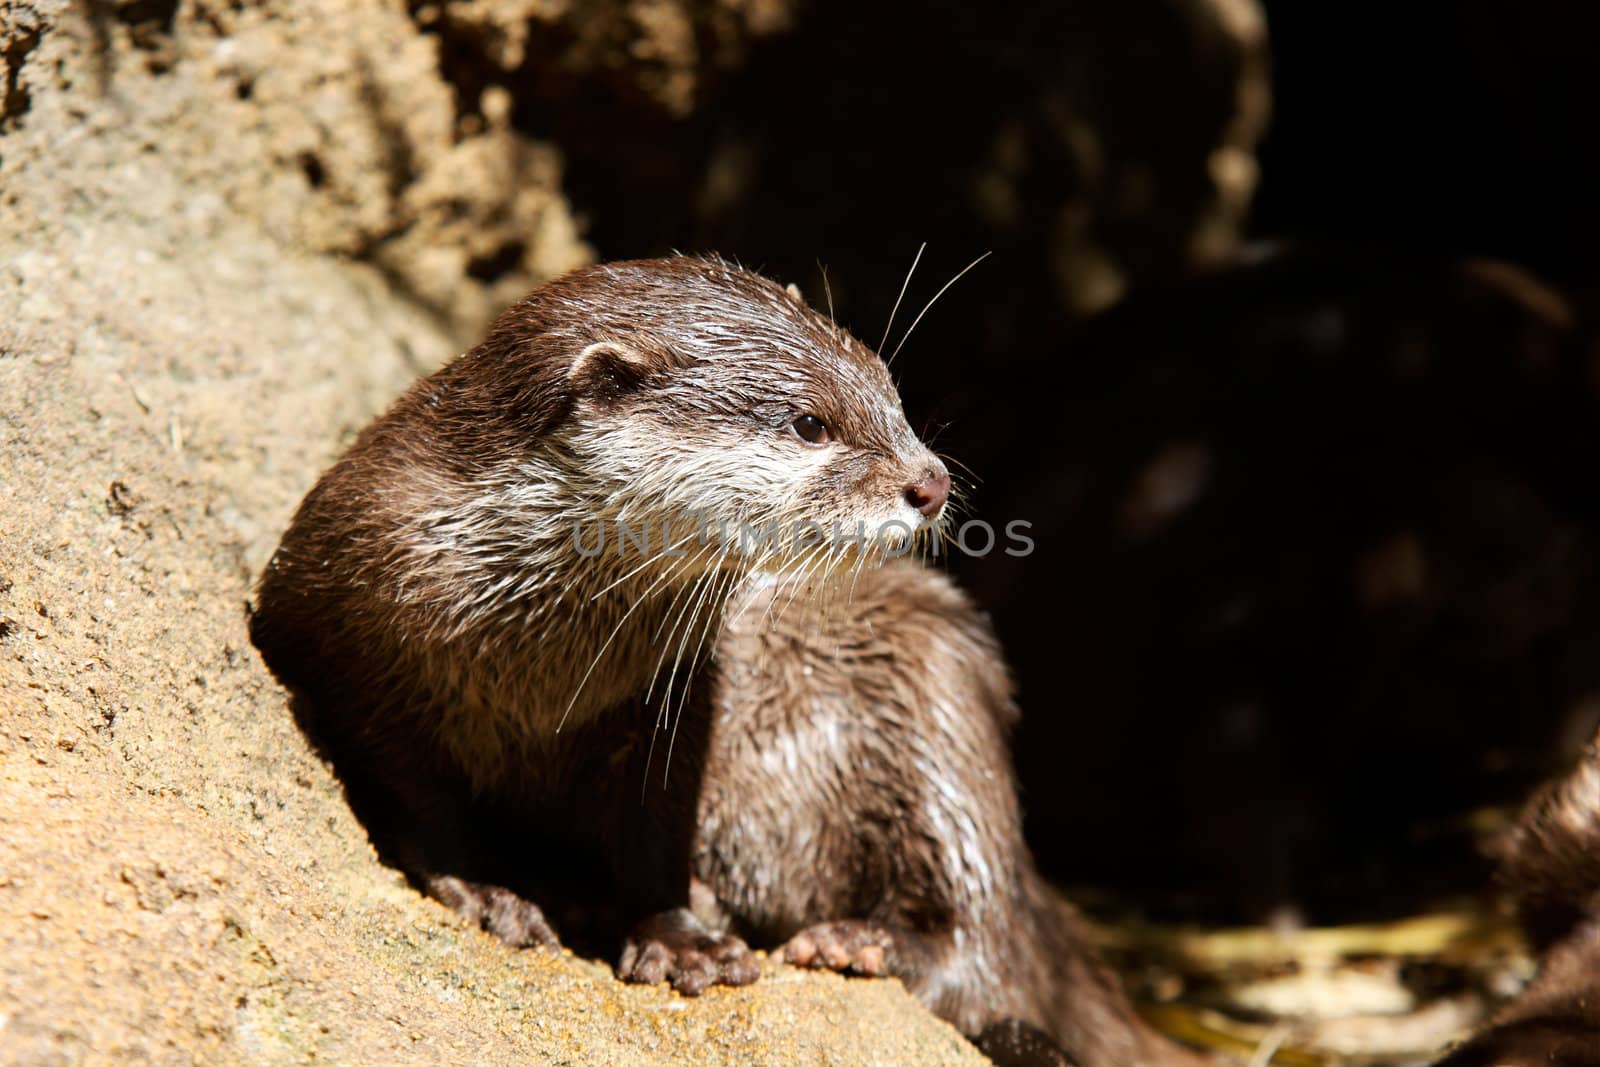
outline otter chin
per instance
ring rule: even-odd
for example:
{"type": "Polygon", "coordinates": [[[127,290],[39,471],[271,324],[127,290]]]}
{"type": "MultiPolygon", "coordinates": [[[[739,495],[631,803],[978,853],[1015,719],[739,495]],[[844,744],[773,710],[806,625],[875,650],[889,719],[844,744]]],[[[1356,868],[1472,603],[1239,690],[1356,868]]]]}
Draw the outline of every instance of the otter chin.
{"type": "Polygon", "coordinates": [[[422,889],[512,945],[569,945],[618,959],[621,979],[671,983],[684,994],[758,977],[751,941],[799,965],[900,977],[917,997],[973,1035],[998,1025],[1038,1028],[1085,1066],[1189,1062],[1190,1056],[1145,1029],[1079,931],[1075,913],[1043,885],[1023,844],[1008,745],[1016,711],[1005,665],[985,619],[945,577],[900,556],[937,535],[952,492],[948,468],[911,431],[887,368],[875,353],[786,288],[715,258],[680,257],[599,265],[555,279],[503,313],[480,344],[417,383],[368,428],[307,495],[260,580],[250,633],[267,664],[291,692],[298,721],[333,764],[381,855],[422,889]]]}

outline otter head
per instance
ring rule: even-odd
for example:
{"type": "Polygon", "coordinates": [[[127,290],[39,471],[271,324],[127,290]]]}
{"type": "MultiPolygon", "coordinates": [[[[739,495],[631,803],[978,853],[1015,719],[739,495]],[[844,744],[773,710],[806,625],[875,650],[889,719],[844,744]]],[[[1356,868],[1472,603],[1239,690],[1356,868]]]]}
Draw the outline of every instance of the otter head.
{"type": "Polygon", "coordinates": [[[951,483],[947,468],[910,430],[888,370],[877,354],[802,302],[797,292],[717,260],[681,257],[602,266],[583,273],[581,286],[562,288],[567,301],[580,300],[582,329],[560,341],[570,358],[564,376],[566,412],[550,438],[582,470],[592,493],[586,505],[596,516],[673,531],[679,539],[695,532],[706,565],[789,573],[856,565],[866,557],[900,552],[933,530],[946,505],[951,483]]]}

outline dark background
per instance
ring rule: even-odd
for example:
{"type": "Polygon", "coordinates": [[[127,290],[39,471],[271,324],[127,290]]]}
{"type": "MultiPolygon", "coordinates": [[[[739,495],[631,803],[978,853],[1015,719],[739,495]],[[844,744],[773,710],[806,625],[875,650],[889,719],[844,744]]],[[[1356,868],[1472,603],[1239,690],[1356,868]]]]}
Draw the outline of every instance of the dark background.
{"type": "MultiPolygon", "coordinates": [[[[1238,921],[1287,912],[1320,922],[1394,913],[1486,886],[1496,819],[1575,752],[1600,716],[1600,521],[1594,492],[1600,356],[1593,333],[1600,169],[1591,157],[1598,19],[1592,4],[1267,3],[1273,109],[1243,239],[1222,255],[1193,255],[1193,234],[1218,207],[1205,162],[1233,116],[1247,59],[1217,26],[1211,4],[1162,1],[902,5],[817,0],[791,32],[763,43],[681,120],[598,80],[572,82],[534,42],[515,121],[566,150],[570,194],[607,259],[711,248],[788,281],[875,345],[916,248],[929,241],[895,331],[963,264],[992,251],[928,316],[895,365],[913,423],[970,470],[970,510],[992,521],[1031,520],[1039,550],[1027,560],[954,560],[960,579],[992,614],[1016,669],[1026,722],[1017,747],[1031,837],[1049,874],[1102,889],[1158,914],[1238,921]],[[1123,295],[1105,307],[1083,266],[1100,254],[1115,267],[1123,295]]],[[[444,56],[465,99],[476,98],[470,48],[444,31],[444,56]]]]}
{"type": "Polygon", "coordinates": [[[1275,57],[1274,89],[1277,118],[1261,150],[1263,180],[1251,226],[1256,234],[1322,241],[1357,242],[1437,256],[1494,256],[1510,260],[1555,283],[1593,289],[1597,276],[1593,251],[1600,211],[1593,193],[1597,167],[1581,116],[1600,99],[1592,58],[1600,25],[1592,6],[1560,0],[1505,4],[1471,0],[1456,4],[1345,4],[1335,17],[1292,2],[1266,3],[1275,57]]]}

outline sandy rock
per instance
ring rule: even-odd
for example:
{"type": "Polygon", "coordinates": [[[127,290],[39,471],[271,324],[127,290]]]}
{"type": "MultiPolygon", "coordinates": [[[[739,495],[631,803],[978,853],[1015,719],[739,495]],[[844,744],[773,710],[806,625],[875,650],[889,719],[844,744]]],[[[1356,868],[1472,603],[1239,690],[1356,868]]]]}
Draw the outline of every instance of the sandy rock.
{"type": "MultiPolygon", "coordinates": [[[[458,124],[456,93],[439,75],[437,42],[419,31],[399,6],[371,0],[255,0],[237,5],[198,0],[191,4],[77,5],[32,2],[1,14],[0,45],[17,88],[8,94],[0,130],[14,130],[0,156],[0,183],[42,196],[40,170],[51,159],[72,169],[76,180],[57,187],[56,209],[82,185],[88,202],[99,203],[116,162],[134,150],[155,156],[179,187],[254,223],[286,247],[369,260],[380,266],[394,286],[428,307],[463,338],[536,281],[593,258],[581,241],[560,192],[561,162],[555,149],[511,131],[501,111],[458,124]]],[[[155,222],[163,205],[135,201],[129,208],[155,222]]]]}

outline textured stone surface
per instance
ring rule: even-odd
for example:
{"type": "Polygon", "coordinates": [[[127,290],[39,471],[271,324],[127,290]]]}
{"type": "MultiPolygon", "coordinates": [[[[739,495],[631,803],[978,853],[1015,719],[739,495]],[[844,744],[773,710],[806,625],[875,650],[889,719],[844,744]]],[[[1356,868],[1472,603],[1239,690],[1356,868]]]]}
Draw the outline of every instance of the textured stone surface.
{"type": "Polygon", "coordinates": [[[737,67],[746,57],[749,42],[787,30],[793,24],[793,0],[617,0],[572,4],[556,0],[445,0],[418,8],[418,21],[423,26],[456,37],[503,79],[529,76],[531,67],[558,66],[564,76],[596,75],[677,117],[688,115],[700,101],[706,76],[737,67]],[[553,49],[559,49],[558,64],[539,62],[553,49]]]}
{"type": "MultiPolygon", "coordinates": [[[[138,152],[150,156],[173,181],[206,206],[245,219],[285,247],[364,259],[381,267],[392,283],[466,335],[536,280],[588,260],[560,192],[560,154],[508,129],[504,94],[475,102],[471,121],[460,121],[455,92],[438,73],[437,46],[396,4],[334,0],[265,0],[236,4],[197,0],[192,3],[29,4],[5,11],[0,50],[10,65],[0,175],[8,196],[46,197],[40,170],[52,160],[69,169],[74,181],[56,184],[55,209],[69,199],[99,204],[118,159],[138,152]]],[[[130,210],[156,224],[164,207],[131,197],[130,210]]]]}

